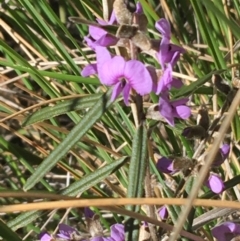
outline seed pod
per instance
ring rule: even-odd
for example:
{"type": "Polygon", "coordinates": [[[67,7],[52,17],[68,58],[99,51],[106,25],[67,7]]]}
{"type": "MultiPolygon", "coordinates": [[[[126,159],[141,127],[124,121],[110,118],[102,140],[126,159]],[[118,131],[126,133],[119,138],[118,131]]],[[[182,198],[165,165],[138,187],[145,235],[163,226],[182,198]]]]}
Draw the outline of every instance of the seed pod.
{"type": "Polygon", "coordinates": [[[215,73],[212,77],[212,81],[213,83],[219,91],[227,95],[228,95],[229,91],[230,93],[231,88],[228,84],[224,83],[223,80],[220,75],[216,74],[215,73]]]}
{"type": "Polygon", "coordinates": [[[120,25],[123,24],[132,24],[133,15],[129,10],[127,7],[127,6],[124,1],[125,0],[115,0],[113,6],[114,12],[117,20],[120,25]]]}
{"type": "Polygon", "coordinates": [[[142,31],[138,31],[132,38],[133,39],[131,39],[134,44],[135,45],[141,49],[141,50],[146,51],[150,50],[152,46],[151,47],[151,42],[147,35],[143,32],[142,31]]]}
{"type": "Polygon", "coordinates": [[[188,139],[202,139],[206,137],[207,136],[207,132],[202,126],[198,125],[194,126],[187,127],[183,130],[182,135],[183,136],[187,138],[188,139]]]}
{"type": "Polygon", "coordinates": [[[207,131],[209,127],[210,122],[208,112],[208,110],[204,108],[203,108],[199,110],[198,113],[199,115],[198,116],[197,125],[201,126],[207,131]]]}
{"type": "Polygon", "coordinates": [[[122,25],[120,25],[117,31],[116,36],[116,37],[120,38],[124,38],[129,39],[135,36],[138,30],[138,26],[134,25],[130,25],[124,24],[122,25]]]}
{"type": "Polygon", "coordinates": [[[146,32],[147,30],[148,21],[146,16],[143,14],[134,14],[134,16],[136,20],[136,24],[138,24],[140,32],[141,31],[146,32]]]}

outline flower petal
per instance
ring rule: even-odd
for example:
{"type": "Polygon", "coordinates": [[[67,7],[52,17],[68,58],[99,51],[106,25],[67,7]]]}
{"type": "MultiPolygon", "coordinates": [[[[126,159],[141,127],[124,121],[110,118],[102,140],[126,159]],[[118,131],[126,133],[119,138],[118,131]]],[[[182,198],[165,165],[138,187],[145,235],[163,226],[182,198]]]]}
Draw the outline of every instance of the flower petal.
{"type": "Polygon", "coordinates": [[[171,84],[171,86],[178,89],[182,87],[183,85],[182,81],[179,79],[173,78],[171,84]]]}
{"type": "Polygon", "coordinates": [[[222,192],[224,188],[224,184],[222,180],[217,174],[211,173],[209,176],[209,177],[206,183],[206,186],[210,189],[215,193],[218,194],[222,192]]]}
{"type": "Polygon", "coordinates": [[[111,237],[116,241],[123,241],[125,240],[125,236],[124,225],[120,224],[115,224],[111,226],[111,237]]]}
{"type": "Polygon", "coordinates": [[[153,86],[153,82],[150,74],[144,64],[139,61],[135,60],[129,60],[131,61],[127,61],[126,64],[124,71],[124,75],[131,86],[137,93],[143,96],[143,95],[148,94],[152,91],[153,86]]]}
{"type": "Polygon", "coordinates": [[[97,64],[98,68],[98,75],[101,82],[103,84],[110,86],[115,84],[120,81],[120,78],[124,77],[125,60],[120,56],[116,56],[109,61],[107,61],[101,64],[97,64]]]}
{"type": "Polygon", "coordinates": [[[69,239],[71,238],[71,234],[77,231],[73,228],[63,223],[60,223],[59,226],[59,231],[60,233],[56,235],[61,238],[69,239]]]}
{"type": "Polygon", "coordinates": [[[159,159],[156,165],[157,169],[162,172],[165,173],[169,174],[174,172],[175,171],[173,165],[173,160],[169,159],[165,157],[163,157],[159,159]]]}
{"type": "Polygon", "coordinates": [[[95,64],[90,64],[86,66],[85,66],[81,72],[81,74],[84,78],[85,77],[92,75],[97,74],[97,65],[95,64]]]}
{"type": "Polygon", "coordinates": [[[109,51],[104,47],[99,46],[95,48],[97,61],[97,66],[98,66],[105,63],[106,62],[111,60],[111,55],[109,51]]]}
{"type": "Polygon", "coordinates": [[[172,69],[170,65],[164,70],[164,72],[160,79],[158,83],[156,94],[160,94],[163,91],[169,90],[171,86],[170,84],[172,81],[172,69]]]}
{"type": "Polygon", "coordinates": [[[110,34],[107,33],[103,35],[92,44],[95,46],[99,46],[106,47],[114,45],[116,45],[119,39],[114,36],[110,34]]]}
{"type": "Polygon", "coordinates": [[[169,39],[170,39],[171,35],[171,27],[169,23],[166,19],[163,18],[159,20],[155,23],[155,28],[165,37],[169,39]]]}
{"type": "Polygon", "coordinates": [[[230,240],[236,236],[236,235],[240,234],[240,225],[232,222],[225,222],[215,227],[211,230],[213,236],[219,241],[226,241],[230,240]]]}
{"type": "Polygon", "coordinates": [[[47,232],[43,232],[39,234],[39,237],[40,241],[51,241],[52,239],[52,238],[47,232]]]}
{"type": "Polygon", "coordinates": [[[170,62],[172,57],[172,53],[170,56],[169,53],[169,45],[170,47],[169,43],[170,43],[168,38],[164,37],[163,37],[160,44],[160,50],[158,54],[157,52],[157,57],[161,65],[162,69],[165,69],[165,64],[170,62]]]}
{"type": "Polygon", "coordinates": [[[169,125],[174,126],[174,122],[173,109],[171,105],[171,104],[168,99],[163,96],[162,95],[159,99],[159,110],[161,114],[166,120],[169,124],[169,125]]]}
{"type": "Polygon", "coordinates": [[[163,206],[157,211],[159,212],[157,212],[161,219],[167,219],[168,217],[168,211],[166,207],[167,206],[163,206]]]}
{"type": "Polygon", "coordinates": [[[180,118],[183,119],[188,119],[191,115],[191,109],[189,107],[182,105],[178,106],[176,106],[174,111],[173,113],[174,117],[180,118]]]}
{"type": "Polygon", "coordinates": [[[132,86],[128,83],[124,86],[123,91],[123,96],[125,105],[129,106],[127,105],[129,105],[129,98],[131,87],[132,86]]]}
{"type": "Polygon", "coordinates": [[[95,214],[89,207],[85,207],[84,210],[84,214],[85,218],[89,218],[92,219],[95,214]]]}
{"type": "Polygon", "coordinates": [[[115,100],[120,94],[123,88],[122,89],[122,84],[119,80],[119,82],[115,84],[112,91],[111,100],[112,102],[115,101],[115,100]]]}
{"type": "Polygon", "coordinates": [[[99,27],[93,26],[89,26],[89,33],[92,38],[96,40],[97,40],[103,36],[103,35],[107,34],[107,31],[106,31],[99,27]]]}

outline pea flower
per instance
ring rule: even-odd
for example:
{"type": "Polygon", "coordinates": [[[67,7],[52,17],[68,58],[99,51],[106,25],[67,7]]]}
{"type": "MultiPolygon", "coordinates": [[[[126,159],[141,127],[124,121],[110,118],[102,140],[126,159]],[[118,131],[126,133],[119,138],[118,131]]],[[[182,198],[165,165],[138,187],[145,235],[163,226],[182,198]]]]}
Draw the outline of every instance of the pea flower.
{"type": "Polygon", "coordinates": [[[222,193],[225,187],[223,180],[219,177],[220,176],[214,173],[210,173],[207,180],[205,181],[205,185],[213,192],[217,194],[218,194],[222,193]]]}
{"type": "Polygon", "coordinates": [[[147,67],[144,64],[137,60],[131,60],[127,61],[121,56],[114,56],[113,58],[106,48],[102,47],[96,47],[96,51],[97,63],[89,65],[84,68],[81,73],[84,77],[94,74],[98,74],[99,79],[102,84],[109,86],[113,86],[111,101],[114,101],[123,91],[123,98],[126,105],[130,104],[129,103],[129,98],[131,89],[132,89],[142,96],[148,94],[152,91],[154,85],[151,74],[147,67]]]}
{"type": "Polygon", "coordinates": [[[160,92],[170,90],[171,87],[179,88],[183,85],[182,84],[181,80],[174,78],[172,74],[173,70],[173,67],[179,58],[180,53],[179,52],[175,52],[170,62],[163,72],[163,74],[158,82],[156,94],[160,94],[160,92]]]}
{"type": "Polygon", "coordinates": [[[43,232],[39,234],[39,237],[40,241],[52,241],[53,239],[53,237],[49,234],[47,232],[43,232]]]}
{"type": "MultiPolygon", "coordinates": [[[[155,26],[158,31],[162,34],[162,39],[160,45],[160,50],[157,54],[157,56],[161,65],[163,70],[165,69],[165,65],[171,61],[173,57],[176,52],[180,53],[184,53],[186,51],[181,47],[170,43],[171,33],[171,28],[169,22],[165,19],[163,18],[156,22],[155,26]]],[[[179,54],[178,57],[179,59],[179,54]]]]}
{"type": "MultiPolygon", "coordinates": [[[[115,36],[109,33],[105,30],[99,27],[95,26],[89,26],[89,37],[84,37],[84,39],[89,47],[93,49],[94,50],[96,46],[101,46],[105,47],[109,46],[116,45],[119,39],[115,36]]],[[[116,18],[114,12],[111,15],[110,19],[107,23],[103,20],[97,19],[97,21],[100,25],[104,26],[111,25],[116,21],[116,18]]]]}
{"type": "Polygon", "coordinates": [[[219,241],[228,241],[235,240],[234,238],[240,237],[240,224],[239,224],[232,222],[225,222],[219,225],[214,227],[211,231],[213,236],[219,241]]]}
{"type": "Polygon", "coordinates": [[[218,151],[212,164],[213,167],[217,167],[221,165],[225,160],[228,156],[230,152],[230,146],[227,144],[223,144],[219,150],[218,151]]]}
{"type": "Polygon", "coordinates": [[[169,95],[167,92],[163,92],[160,97],[159,100],[159,110],[161,115],[165,118],[169,125],[174,126],[174,118],[187,119],[191,114],[191,109],[185,104],[188,102],[188,98],[179,99],[179,100],[170,101],[169,99],[169,95]]]}
{"type": "Polygon", "coordinates": [[[168,218],[168,211],[166,206],[161,206],[163,207],[159,208],[157,212],[161,219],[163,220],[168,218]]]}

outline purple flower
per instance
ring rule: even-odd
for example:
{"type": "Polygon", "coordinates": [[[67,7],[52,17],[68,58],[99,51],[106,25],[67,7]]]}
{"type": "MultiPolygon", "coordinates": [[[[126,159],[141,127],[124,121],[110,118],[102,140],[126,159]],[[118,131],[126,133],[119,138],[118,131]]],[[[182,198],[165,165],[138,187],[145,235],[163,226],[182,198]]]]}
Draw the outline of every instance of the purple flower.
{"type": "Polygon", "coordinates": [[[223,181],[218,175],[214,173],[210,173],[208,179],[205,183],[206,186],[210,189],[211,189],[211,191],[217,194],[223,193],[221,192],[223,191],[225,186],[224,187],[224,183],[223,181]]]}
{"type": "Polygon", "coordinates": [[[169,218],[168,217],[168,211],[166,207],[167,206],[162,206],[162,207],[158,209],[158,214],[162,220],[165,219],[169,218]]]}
{"type": "Polygon", "coordinates": [[[111,233],[109,237],[95,237],[90,240],[92,241],[125,241],[125,237],[124,226],[121,224],[115,224],[111,226],[111,233]]]}
{"type": "Polygon", "coordinates": [[[160,97],[159,100],[159,109],[160,113],[166,120],[169,124],[169,125],[174,126],[174,118],[187,119],[191,114],[191,109],[185,104],[188,102],[188,98],[185,98],[177,100],[171,101],[169,100],[169,96],[167,92],[163,92],[160,97]]]}
{"type": "MultiPolygon", "coordinates": [[[[109,46],[114,45],[118,42],[119,39],[113,35],[108,33],[107,31],[99,27],[93,26],[89,26],[89,32],[90,38],[88,37],[84,37],[84,39],[87,43],[87,44],[90,48],[95,49],[96,46],[101,46],[105,47],[109,46]]],[[[110,19],[108,22],[102,21],[104,20],[97,19],[98,23],[103,26],[110,25],[112,25],[116,20],[115,15],[113,12],[110,19]]]]}
{"type": "Polygon", "coordinates": [[[89,65],[84,68],[82,72],[81,71],[82,76],[88,76],[94,73],[97,73],[101,83],[109,86],[113,86],[113,90],[111,98],[112,102],[123,92],[124,103],[128,106],[130,93],[131,89],[133,89],[142,96],[148,94],[152,91],[153,87],[153,81],[150,72],[141,61],[133,60],[125,61],[123,57],[117,56],[112,57],[106,48],[102,47],[96,47],[97,64],[89,65]]]}
{"type": "Polygon", "coordinates": [[[233,239],[235,237],[239,237],[240,235],[240,224],[235,223],[231,222],[225,222],[215,227],[211,230],[213,236],[219,241],[229,241],[233,239]]]}
{"type": "Polygon", "coordinates": [[[160,45],[160,50],[157,56],[162,67],[162,69],[165,69],[165,64],[170,63],[174,55],[176,52],[183,53],[186,51],[181,47],[170,43],[171,33],[171,28],[169,23],[165,18],[164,20],[163,18],[156,22],[155,26],[158,31],[162,34],[162,39],[160,45]]]}
{"type": "Polygon", "coordinates": [[[92,219],[95,214],[90,208],[86,207],[84,209],[84,214],[86,218],[92,219]]]}
{"type": "Polygon", "coordinates": [[[228,156],[230,151],[230,146],[227,144],[223,144],[221,148],[218,151],[212,165],[213,167],[217,167],[221,165],[225,160],[228,156]]]}
{"type": "Polygon", "coordinates": [[[53,240],[52,236],[50,235],[46,232],[43,232],[39,234],[39,237],[40,241],[49,241],[53,240]]]}
{"type": "Polygon", "coordinates": [[[156,165],[158,170],[164,173],[169,174],[173,174],[177,172],[179,170],[174,169],[174,167],[173,160],[166,157],[163,157],[159,159],[156,165]]]}
{"type": "Polygon", "coordinates": [[[174,66],[176,62],[179,58],[180,53],[179,52],[175,52],[170,62],[166,68],[163,72],[163,74],[158,82],[158,84],[156,94],[160,94],[160,92],[168,90],[172,87],[179,88],[183,85],[182,84],[181,80],[174,78],[173,78],[172,74],[173,70],[173,66],[174,66]]]}
{"type": "Polygon", "coordinates": [[[59,234],[56,235],[60,238],[62,238],[67,240],[71,240],[71,235],[74,233],[76,233],[76,230],[73,228],[65,224],[61,223],[59,225],[59,234]]]}

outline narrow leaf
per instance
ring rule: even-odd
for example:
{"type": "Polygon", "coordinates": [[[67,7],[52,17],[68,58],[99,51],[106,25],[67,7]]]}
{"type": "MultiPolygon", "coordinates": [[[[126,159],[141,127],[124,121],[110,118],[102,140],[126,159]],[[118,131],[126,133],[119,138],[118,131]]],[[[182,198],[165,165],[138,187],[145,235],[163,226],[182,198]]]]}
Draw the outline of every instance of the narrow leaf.
{"type": "Polygon", "coordinates": [[[37,122],[44,121],[44,120],[52,118],[52,117],[67,113],[67,112],[85,109],[90,107],[99,99],[101,95],[99,94],[94,94],[96,95],[92,95],[78,98],[79,99],[74,99],[68,100],[58,103],[54,106],[49,106],[35,112],[24,119],[22,126],[27,126],[33,124],[37,122]]]}
{"type": "Polygon", "coordinates": [[[146,165],[147,142],[147,131],[145,127],[146,126],[141,125],[137,130],[134,137],[132,147],[132,154],[130,162],[129,173],[129,183],[127,193],[127,197],[141,197],[143,192],[143,186],[145,173],[146,165]]]}
{"type": "Polygon", "coordinates": [[[40,181],[43,176],[52,169],[61,158],[64,157],[67,152],[75,145],[100,118],[105,112],[111,104],[110,97],[110,91],[107,93],[102,95],[102,96],[83,118],[70,132],[66,137],[55,149],[39,166],[33,174],[33,175],[29,177],[25,185],[24,186],[24,190],[27,190],[31,188],[40,181]]]}
{"type": "Polygon", "coordinates": [[[123,157],[115,161],[110,164],[103,167],[93,172],[88,174],[83,178],[81,180],[77,181],[72,184],[67,188],[63,191],[60,193],[64,195],[74,196],[85,191],[98,183],[110,175],[114,172],[114,170],[118,169],[125,163],[128,158],[127,157],[123,157]]]}
{"type": "Polygon", "coordinates": [[[0,218],[0,227],[1,233],[0,231],[1,238],[3,238],[5,240],[10,240],[8,241],[12,240],[17,241],[21,241],[23,240],[19,238],[17,234],[10,229],[0,218]]]}

